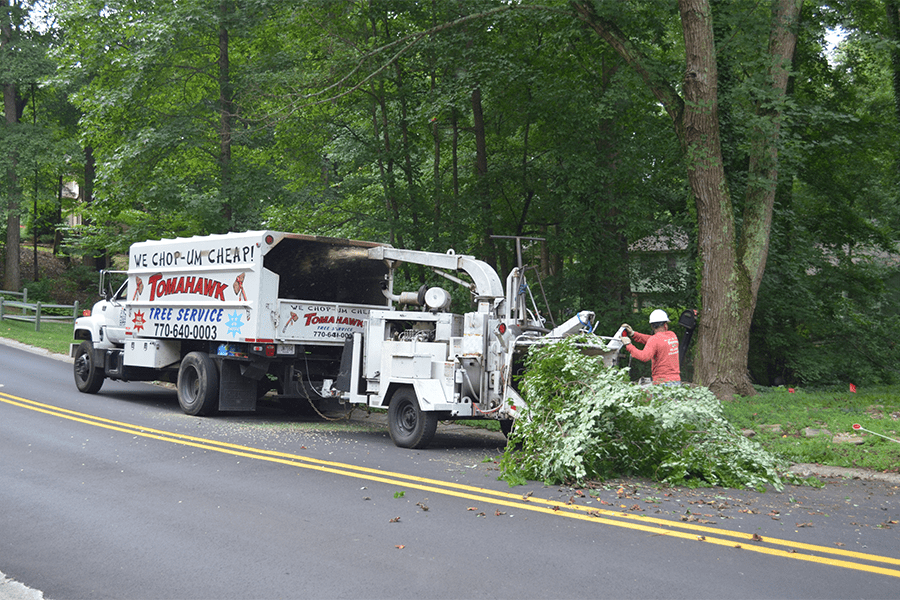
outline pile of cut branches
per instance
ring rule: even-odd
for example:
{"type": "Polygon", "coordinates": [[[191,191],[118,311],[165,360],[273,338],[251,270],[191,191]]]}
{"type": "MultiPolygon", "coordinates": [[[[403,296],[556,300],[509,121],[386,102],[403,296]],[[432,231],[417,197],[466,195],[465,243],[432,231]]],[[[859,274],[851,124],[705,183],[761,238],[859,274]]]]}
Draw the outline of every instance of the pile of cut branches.
{"type": "Polygon", "coordinates": [[[535,347],[529,355],[521,387],[527,406],[518,419],[501,462],[502,477],[512,485],[531,479],[557,484],[632,475],[648,477],[670,485],[744,487],[764,490],[768,484],[779,490],[783,488],[782,474],[787,466],[756,443],[746,438],[724,418],[719,400],[705,387],[639,386],[630,383],[625,369],[604,367],[602,361],[583,354],[579,347],[585,342],[592,344],[602,343],[601,338],[577,336],[552,345],[535,347]]]}

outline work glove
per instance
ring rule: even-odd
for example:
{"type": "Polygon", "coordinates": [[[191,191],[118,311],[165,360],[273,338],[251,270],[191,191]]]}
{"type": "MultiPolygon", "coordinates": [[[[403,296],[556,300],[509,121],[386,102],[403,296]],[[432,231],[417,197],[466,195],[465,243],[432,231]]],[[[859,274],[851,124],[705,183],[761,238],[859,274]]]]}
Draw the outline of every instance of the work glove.
{"type": "Polygon", "coordinates": [[[622,339],[622,344],[628,346],[626,345],[632,344],[631,338],[623,336],[621,339],[622,339]]]}
{"type": "Polygon", "coordinates": [[[620,327],[623,327],[629,336],[633,335],[634,332],[631,326],[626,323],[625,323],[620,327]]]}

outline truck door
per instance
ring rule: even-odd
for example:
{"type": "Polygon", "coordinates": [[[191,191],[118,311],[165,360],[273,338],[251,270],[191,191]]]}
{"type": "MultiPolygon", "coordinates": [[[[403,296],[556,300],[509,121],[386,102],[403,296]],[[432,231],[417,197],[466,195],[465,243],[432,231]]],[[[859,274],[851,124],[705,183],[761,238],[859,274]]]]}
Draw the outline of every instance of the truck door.
{"type": "Polygon", "coordinates": [[[127,281],[125,281],[110,298],[109,303],[103,307],[104,313],[104,334],[107,340],[112,343],[118,345],[124,344],[127,312],[125,304],[125,300],[127,292],[127,281]]]}

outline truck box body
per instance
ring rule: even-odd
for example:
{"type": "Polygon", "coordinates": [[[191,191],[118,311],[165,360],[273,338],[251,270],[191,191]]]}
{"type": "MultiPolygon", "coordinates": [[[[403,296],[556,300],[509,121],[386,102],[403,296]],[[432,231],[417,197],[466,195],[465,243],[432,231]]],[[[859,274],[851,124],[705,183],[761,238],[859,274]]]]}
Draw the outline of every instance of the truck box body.
{"type": "Polygon", "coordinates": [[[361,331],[370,309],[385,306],[388,302],[379,287],[388,271],[384,263],[367,259],[367,248],[377,244],[271,232],[241,233],[135,243],[130,249],[125,334],[131,340],[151,338],[157,339],[289,344],[340,345],[355,332],[361,331]]]}

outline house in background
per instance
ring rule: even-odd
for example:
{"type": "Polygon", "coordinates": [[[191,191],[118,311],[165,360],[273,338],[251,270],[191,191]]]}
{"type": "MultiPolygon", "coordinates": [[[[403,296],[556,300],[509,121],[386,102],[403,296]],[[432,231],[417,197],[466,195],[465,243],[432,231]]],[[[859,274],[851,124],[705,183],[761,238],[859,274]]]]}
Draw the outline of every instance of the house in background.
{"type": "Polygon", "coordinates": [[[666,225],[651,235],[640,239],[629,245],[629,268],[630,284],[633,300],[633,308],[636,312],[647,306],[676,306],[682,304],[691,284],[691,276],[694,265],[690,250],[690,238],[685,230],[673,225],[666,225]]]}
{"type": "Polygon", "coordinates": [[[80,204],[82,199],[80,187],[77,182],[71,181],[63,182],[61,190],[61,197],[65,206],[72,206],[71,210],[66,212],[66,225],[70,227],[82,225],[83,221],[80,204]]]}

